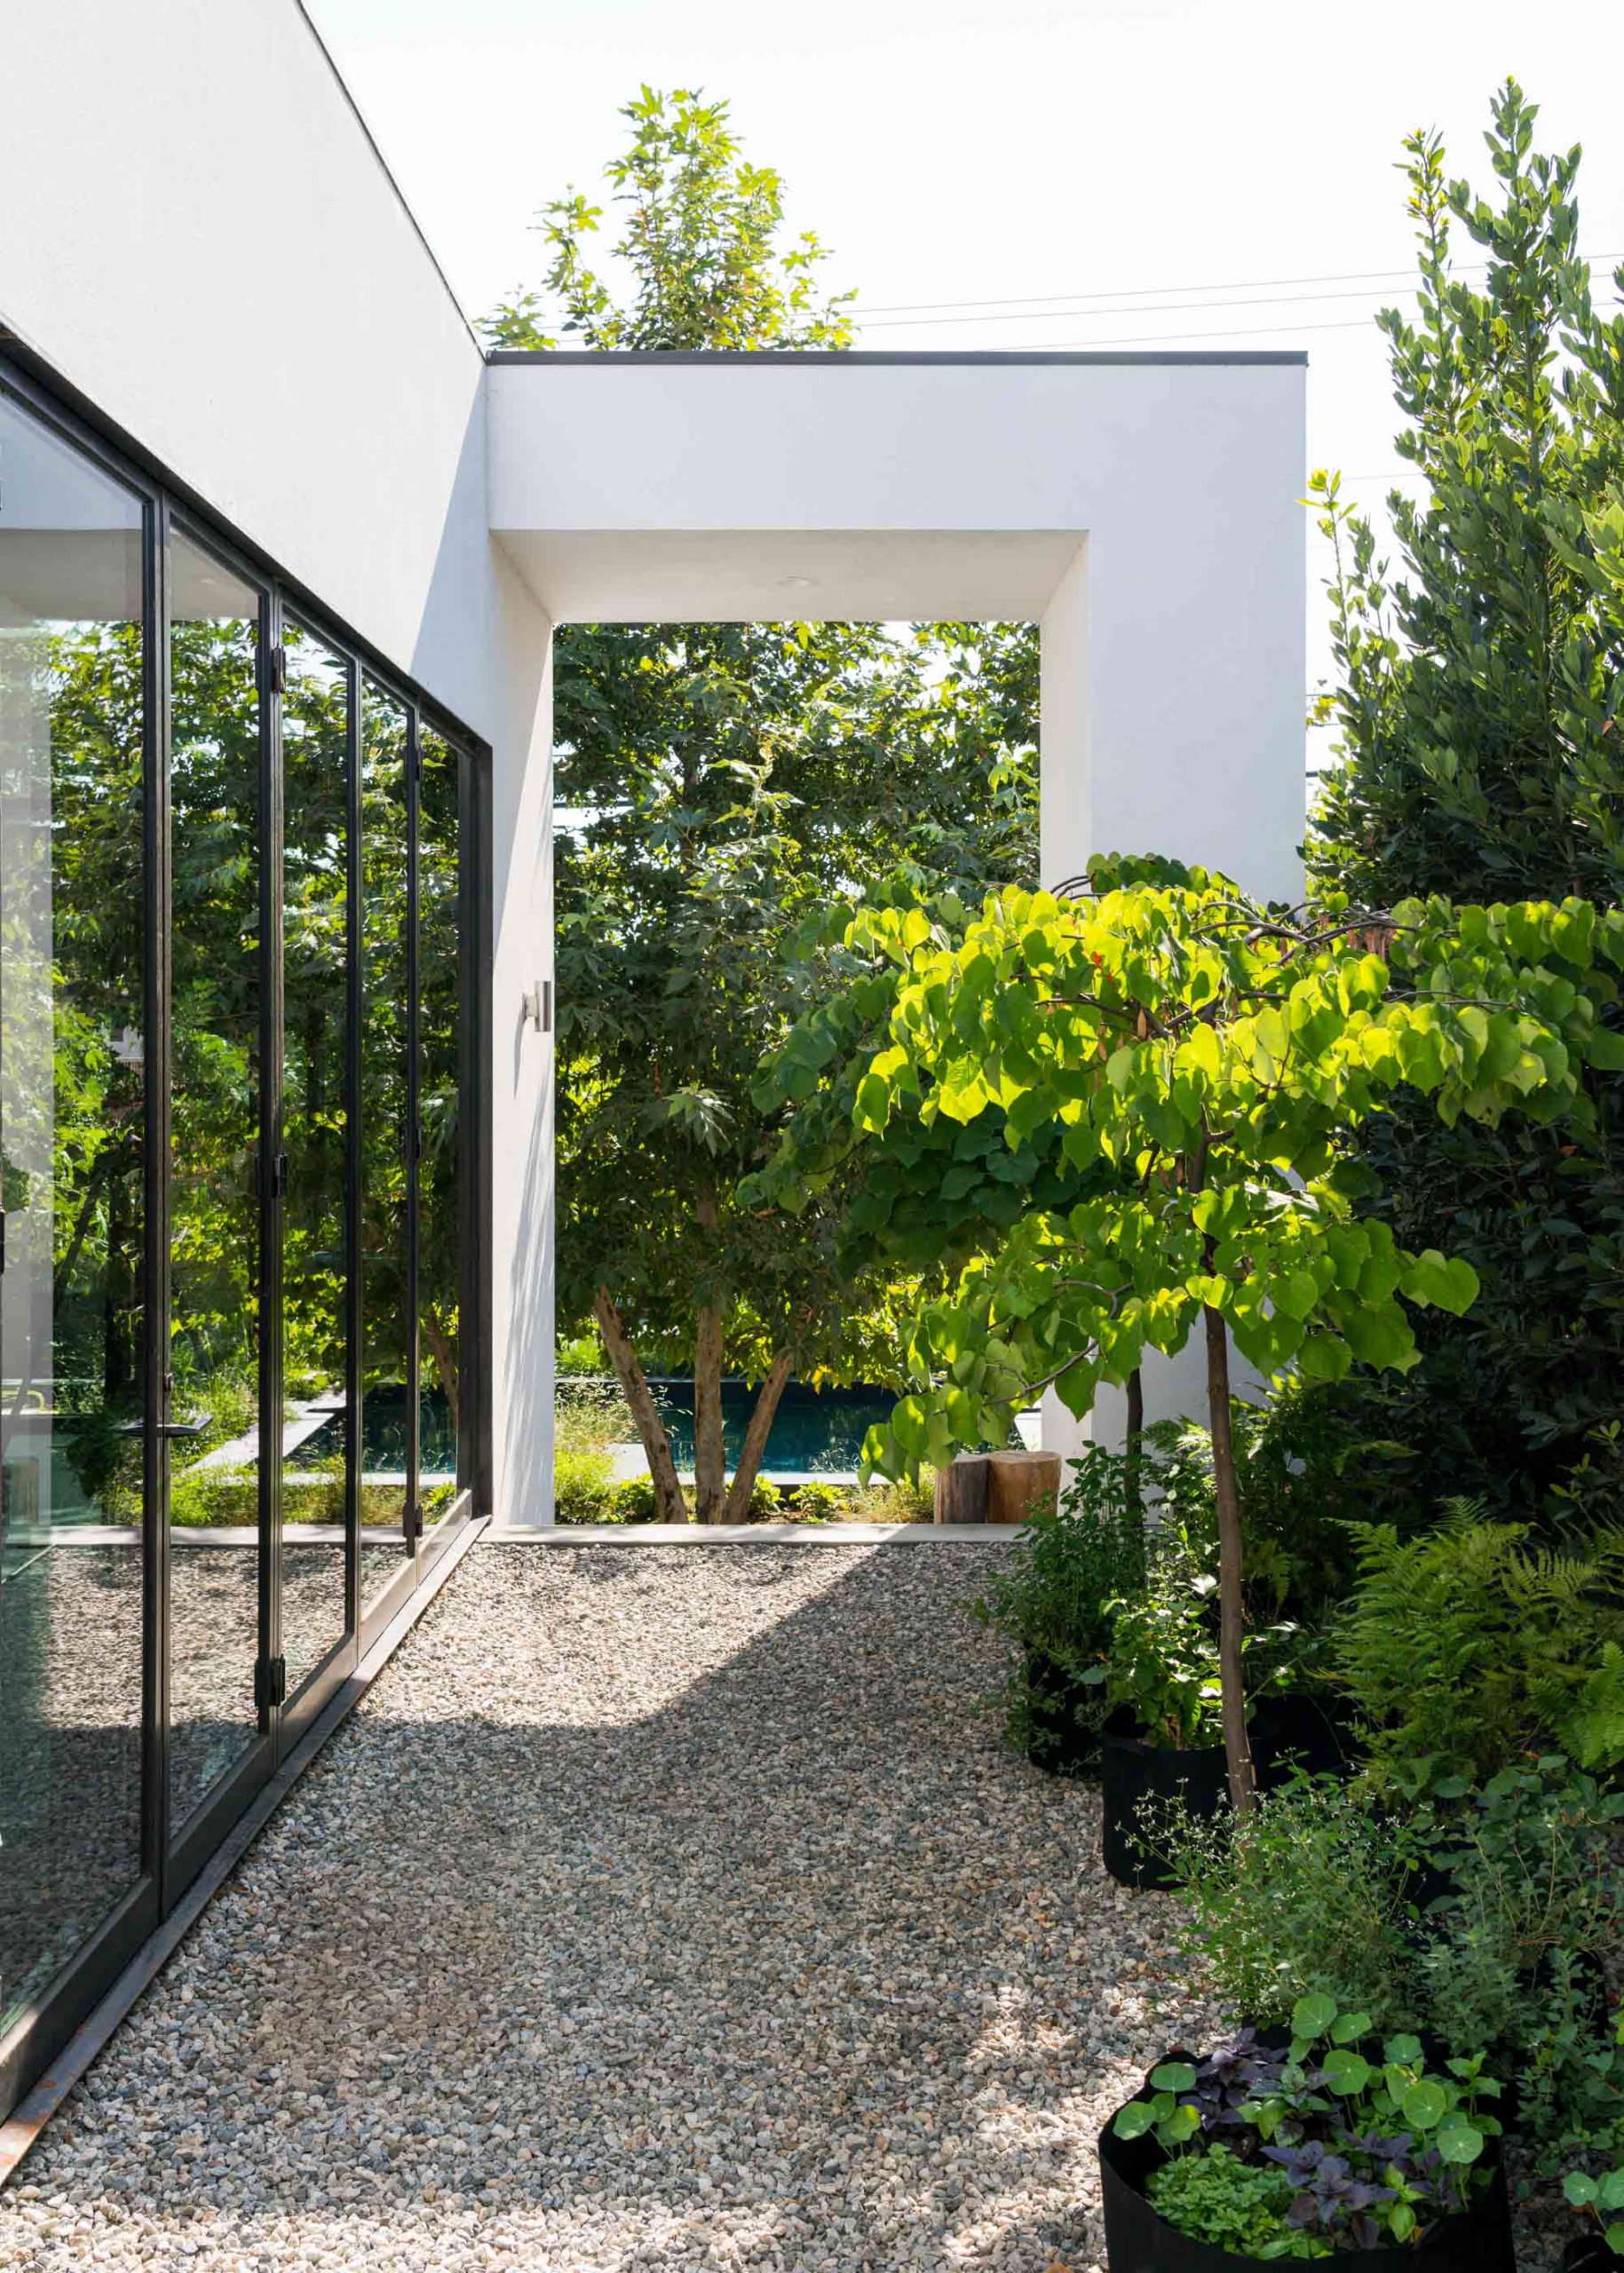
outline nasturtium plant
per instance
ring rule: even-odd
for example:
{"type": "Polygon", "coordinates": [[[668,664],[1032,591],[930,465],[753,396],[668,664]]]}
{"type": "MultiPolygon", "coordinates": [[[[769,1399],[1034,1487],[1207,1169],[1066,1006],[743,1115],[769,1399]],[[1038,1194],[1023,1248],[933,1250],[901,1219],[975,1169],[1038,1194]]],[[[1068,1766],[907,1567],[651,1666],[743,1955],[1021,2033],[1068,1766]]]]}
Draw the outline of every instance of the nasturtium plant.
{"type": "Polygon", "coordinates": [[[1368,915],[1335,893],[1305,908],[1265,904],[1200,867],[1097,862],[1086,897],[1007,890],[950,929],[915,905],[862,909],[846,933],[847,950],[867,958],[841,1002],[817,1013],[820,1034],[860,1034],[854,1057],[826,1063],[825,1085],[849,1099],[853,1135],[883,1156],[891,1144],[917,1155],[921,1133],[994,1129],[1006,1152],[1033,1157],[1034,1176],[1009,1227],[970,1255],[949,1295],[918,1315],[907,1351],[915,1386],[865,1449],[870,1467],[894,1475],[1008,1438],[1013,1414],[1050,1385],[1081,1415],[1104,1382],[1123,1383],[1149,1348],[1172,1354],[1199,1330],[1205,1338],[1219,1525],[1223,1715],[1232,1797],[1244,1809],[1254,1793],[1241,1680],[1241,1535],[1230,1426],[1230,1341],[1259,1370],[1335,1382],[1354,1364],[1405,1369],[1415,1360],[1411,1307],[1465,1311],[1477,1287],[1464,1259],[1399,1248],[1384,1222],[1353,1212],[1367,1176],[1349,1153],[1351,1135],[1405,1089],[1430,1096],[1443,1119],[1584,1112],[1583,1066],[1624,1065],[1624,1034],[1604,1020],[1624,956],[1624,914],[1579,901],[1458,908],[1437,899],[1368,915]],[[1065,1168],[1075,1195],[1063,1205],[1038,1194],[1065,1168]]]}
{"type": "Polygon", "coordinates": [[[1112,2129],[1125,2141],[1149,2135],[1172,2158],[1231,2151],[1248,2167],[1271,2166],[1290,2182],[1282,2210],[1284,2227],[1325,2243],[1364,2248],[1421,2242],[1438,2218],[1463,2211],[1487,2181],[1486,2150],[1502,2125],[1491,2111],[1501,2087],[1485,2071],[1482,2055],[1448,2057],[1439,2073],[1428,2070],[1421,2040],[1408,2034],[1374,2039],[1369,2013],[1340,2011],[1335,1999],[1312,1992],[1294,2003],[1288,2047],[1262,2039],[1249,2027],[1200,2061],[1170,2058],[1151,2072],[1146,2090],[1119,2111],[1112,2129]]]}

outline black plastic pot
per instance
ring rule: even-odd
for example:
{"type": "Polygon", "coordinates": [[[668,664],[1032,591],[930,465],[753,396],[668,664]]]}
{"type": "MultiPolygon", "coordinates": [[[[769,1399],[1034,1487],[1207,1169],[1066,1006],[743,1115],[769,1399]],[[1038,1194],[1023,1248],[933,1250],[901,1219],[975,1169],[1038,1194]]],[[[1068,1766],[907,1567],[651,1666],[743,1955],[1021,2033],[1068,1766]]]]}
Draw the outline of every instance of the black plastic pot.
{"type": "Polygon", "coordinates": [[[1576,2237],[1566,2244],[1560,2261],[1560,2273],[1609,2273],[1609,2269],[1616,2267],[1618,2261],[1602,2232],[1593,2229],[1576,2237]]]}
{"type": "Polygon", "coordinates": [[[1176,1802],[1198,1819],[1211,1819],[1227,1804],[1226,1764],[1223,1746],[1185,1750],[1158,1746],[1137,1733],[1121,1715],[1107,1723],[1100,1744],[1103,1818],[1102,1857],[1108,1873],[1119,1882],[1139,1890],[1164,1889],[1176,1883],[1155,1858],[1142,1852],[1138,1842],[1147,1802],[1176,1802]]]}
{"type": "Polygon", "coordinates": [[[1068,1775],[1098,1772],[1100,1751],[1098,1691],[1079,1682],[1046,1653],[1028,1646],[1025,1651],[1025,1675],[1027,1686],[1027,1718],[1034,1738],[1027,1753],[1035,1765],[1053,1774],[1068,1775]]]}
{"type": "MultiPolygon", "coordinates": [[[[1151,2174],[1167,2158],[1152,2136],[1122,2141],[1108,2125],[1097,2142],[1109,2273],[1243,2273],[1262,2262],[1184,2235],[1161,2217],[1145,2194],[1151,2174]]],[[[1515,2273],[1509,2205],[1503,2168],[1491,2140],[1491,2183],[1464,2213],[1437,2221],[1420,2244],[1362,2250],[1338,2250],[1326,2262],[1344,2273],[1515,2273]]]]}

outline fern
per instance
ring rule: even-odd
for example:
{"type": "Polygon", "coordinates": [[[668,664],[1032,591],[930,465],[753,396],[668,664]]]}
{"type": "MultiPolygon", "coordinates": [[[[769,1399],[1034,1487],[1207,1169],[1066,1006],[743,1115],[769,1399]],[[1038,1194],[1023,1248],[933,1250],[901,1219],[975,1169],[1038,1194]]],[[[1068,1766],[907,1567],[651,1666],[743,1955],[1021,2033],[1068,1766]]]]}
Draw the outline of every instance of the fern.
{"type": "Polygon", "coordinates": [[[1454,1499],[1434,1529],[1404,1539],[1389,1525],[1353,1525],[1358,1576],[1354,1597],[1335,1635],[1336,1666],[1365,1722],[1373,1779],[1414,1792],[1451,1775],[1480,1781],[1510,1761],[1583,1741],[1590,1746],[1588,1766],[1624,1754],[1624,1532],[1604,1532],[1574,1552],[1527,1542],[1527,1525],[1485,1522],[1478,1502],[1454,1499]]]}

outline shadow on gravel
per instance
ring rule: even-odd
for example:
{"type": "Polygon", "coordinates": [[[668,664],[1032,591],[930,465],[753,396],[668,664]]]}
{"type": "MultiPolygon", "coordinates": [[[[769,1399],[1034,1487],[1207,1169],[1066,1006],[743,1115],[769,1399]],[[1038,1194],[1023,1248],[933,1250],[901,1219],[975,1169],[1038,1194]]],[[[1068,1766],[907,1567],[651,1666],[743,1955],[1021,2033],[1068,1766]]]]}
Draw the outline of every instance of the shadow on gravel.
{"type": "Polygon", "coordinates": [[[1162,1903],[1117,1896],[1094,1865],[1095,1801],[1008,1756],[983,1701],[999,1678],[1001,1648],[966,1617],[989,1551],[948,1548],[486,1548],[471,1557],[110,2054],[29,2174],[176,2225],[193,2266],[249,2261],[280,2221],[334,2265],[697,2266],[1045,2268],[1058,2247],[1075,2261],[1093,2196],[1092,2128],[1144,2054],[1146,1995],[1163,1989],[1162,1903]]]}

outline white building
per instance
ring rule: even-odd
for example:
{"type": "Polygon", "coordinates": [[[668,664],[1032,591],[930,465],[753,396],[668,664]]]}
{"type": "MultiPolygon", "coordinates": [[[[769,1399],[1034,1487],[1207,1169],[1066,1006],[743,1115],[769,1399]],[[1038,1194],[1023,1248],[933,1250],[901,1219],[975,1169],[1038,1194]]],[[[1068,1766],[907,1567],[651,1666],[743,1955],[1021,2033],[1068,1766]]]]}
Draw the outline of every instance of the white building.
{"type": "Polygon", "coordinates": [[[549,1521],[552,1390],[551,1048],[525,1003],[550,971],[550,646],[567,621],[1026,618],[1042,622],[1042,865],[1056,882],[1097,849],[1159,849],[1223,867],[1264,891],[1293,890],[1303,812],[1303,360],[1295,355],[528,356],[483,352],[297,0],[21,0],[0,17],[0,1197],[9,1216],[0,1311],[5,1489],[0,1591],[0,2111],[15,2100],[152,1934],[469,1520],[549,1521]],[[328,1382],[284,1379],[284,1321],[296,1311],[330,1354],[328,1382]],[[200,1425],[222,1440],[170,1501],[174,1445],[200,1425]],[[281,1461],[257,1458],[254,1407],[274,1421],[295,1405],[281,1461]],[[242,1612],[223,1625],[215,1584],[226,1557],[242,1612]],[[237,1519],[194,1532],[193,1499],[237,1519]],[[361,1082],[392,1108],[360,1126],[361,1082]]]}

